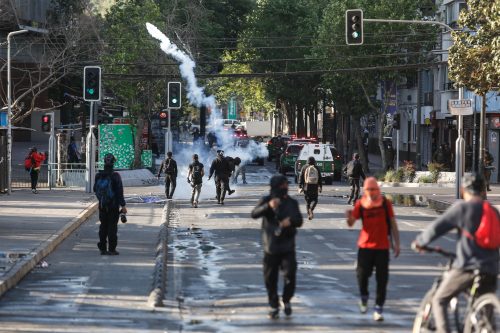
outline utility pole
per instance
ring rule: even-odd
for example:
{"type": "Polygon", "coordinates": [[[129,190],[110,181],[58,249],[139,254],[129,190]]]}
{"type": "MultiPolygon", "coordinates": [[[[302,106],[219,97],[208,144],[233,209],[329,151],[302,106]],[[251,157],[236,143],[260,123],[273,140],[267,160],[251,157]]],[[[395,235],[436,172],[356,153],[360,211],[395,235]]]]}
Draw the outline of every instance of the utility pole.
{"type": "Polygon", "coordinates": [[[420,125],[421,119],[421,111],[422,87],[422,72],[419,68],[417,76],[417,104],[416,127],[416,169],[420,171],[422,162],[421,159],[421,123],[420,125]]]}

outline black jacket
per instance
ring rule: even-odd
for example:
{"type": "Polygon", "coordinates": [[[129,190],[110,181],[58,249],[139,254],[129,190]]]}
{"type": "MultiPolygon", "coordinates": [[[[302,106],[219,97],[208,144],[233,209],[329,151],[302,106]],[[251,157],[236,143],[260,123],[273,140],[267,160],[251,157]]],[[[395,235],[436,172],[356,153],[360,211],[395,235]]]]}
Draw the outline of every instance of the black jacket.
{"type": "Polygon", "coordinates": [[[344,171],[347,175],[350,178],[357,179],[361,178],[365,179],[366,177],[364,173],[362,165],[360,161],[355,159],[356,160],[352,160],[345,166],[344,171]]]}
{"type": "Polygon", "coordinates": [[[104,177],[108,177],[111,173],[111,181],[115,199],[110,207],[104,207],[110,209],[118,209],[120,206],[123,207],[126,205],[124,197],[124,193],[123,186],[120,174],[111,170],[103,170],[98,172],[95,177],[95,182],[93,188],[94,194],[96,191],[96,185],[99,180],[104,177]]]}
{"type": "Polygon", "coordinates": [[[216,157],[218,158],[214,159],[212,163],[210,168],[209,177],[211,177],[215,172],[215,176],[219,178],[225,178],[230,176],[231,172],[231,167],[229,162],[226,158],[222,157],[224,158],[216,157]]]}
{"type": "Polygon", "coordinates": [[[279,254],[293,252],[295,251],[295,236],[297,232],[296,229],[302,226],[303,222],[302,216],[300,212],[298,202],[294,199],[288,196],[282,199],[280,204],[276,211],[270,208],[269,203],[272,197],[270,195],[262,198],[253,210],[251,214],[252,218],[256,219],[262,217],[262,242],[265,253],[270,254],[279,254]],[[291,222],[291,226],[281,230],[281,233],[276,233],[279,228],[279,222],[287,217],[290,217],[291,222]]]}
{"type": "Polygon", "coordinates": [[[178,170],[176,161],[175,160],[170,158],[170,159],[168,158],[164,160],[161,165],[158,173],[158,177],[160,176],[162,171],[164,171],[166,175],[167,173],[167,171],[166,173],[168,163],[171,163],[171,165],[170,165],[173,171],[168,173],[168,174],[172,175],[175,177],[177,177],[178,170]]]}

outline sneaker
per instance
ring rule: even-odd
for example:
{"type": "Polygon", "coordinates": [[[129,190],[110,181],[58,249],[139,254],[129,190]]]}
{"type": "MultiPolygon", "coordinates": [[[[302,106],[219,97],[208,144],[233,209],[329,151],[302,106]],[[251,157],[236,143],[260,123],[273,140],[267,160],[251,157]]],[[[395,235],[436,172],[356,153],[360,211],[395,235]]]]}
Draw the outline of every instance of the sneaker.
{"type": "Polygon", "coordinates": [[[268,317],[271,319],[278,319],[279,317],[279,308],[277,307],[275,308],[271,307],[269,312],[268,313],[268,317]]]}
{"type": "Polygon", "coordinates": [[[119,255],[119,252],[115,250],[111,251],[110,252],[109,250],[108,255],[119,255]]]}
{"type": "Polygon", "coordinates": [[[284,313],[288,316],[290,316],[292,314],[292,310],[291,303],[289,302],[285,303],[284,304],[284,313]]]}
{"type": "Polygon", "coordinates": [[[235,190],[230,190],[228,193],[228,195],[233,195],[231,194],[235,193],[235,190]]]}
{"type": "Polygon", "coordinates": [[[194,208],[198,208],[198,202],[194,202],[194,208]]]}
{"type": "Polygon", "coordinates": [[[373,316],[374,321],[379,321],[379,322],[384,320],[383,314],[383,308],[379,306],[376,306],[374,311],[373,316]]]}
{"type": "Polygon", "coordinates": [[[367,311],[367,303],[365,302],[360,301],[358,304],[360,313],[365,314],[367,311]]]}
{"type": "Polygon", "coordinates": [[[314,217],[314,215],[313,210],[310,210],[310,219],[311,221],[314,217]]]}
{"type": "Polygon", "coordinates": [[[224,205],[224,202],[222,201],[220,201],[220,205],[224,205]]]}
{"type": "Polygon", "coordinates": [[[245,181],[243,181],[243,184],[249,184],[245,181]]]}
{"type": "Polygon", "coordinates": [[[102,255],[106,255],[109,253],[105,250],[100,250],[100,254],[102,255]]]}
{"type": "Polygon", "coordinates": [[[310,221],[312,218],[312,213],[310,209],[307,210],[308,218],[310,221]]]}

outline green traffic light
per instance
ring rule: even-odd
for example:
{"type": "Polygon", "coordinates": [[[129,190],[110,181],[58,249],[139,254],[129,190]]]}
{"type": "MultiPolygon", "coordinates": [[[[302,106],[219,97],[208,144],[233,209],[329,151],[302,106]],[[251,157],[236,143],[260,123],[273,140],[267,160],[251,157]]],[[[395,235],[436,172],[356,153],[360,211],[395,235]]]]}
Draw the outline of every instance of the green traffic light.
{"type": "Polygon", "coordinates": [[[352,37],[356,39],[359,38],[359,33],[357,32],[353,32],[352,35],[352,37]]]}
{"type": "Polygon", "coordinates": [[[87,92],[92,95],[93,95],[95,91],[93,90],[95,89],[87,89],[87,92]]]}

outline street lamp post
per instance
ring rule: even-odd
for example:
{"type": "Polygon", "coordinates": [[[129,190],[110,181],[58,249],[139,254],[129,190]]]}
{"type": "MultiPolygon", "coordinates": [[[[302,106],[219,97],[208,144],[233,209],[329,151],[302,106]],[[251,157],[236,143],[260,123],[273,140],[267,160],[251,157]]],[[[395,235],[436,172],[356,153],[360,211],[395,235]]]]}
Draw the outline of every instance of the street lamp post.
{"type": "Polygon", "coordinates": [[[11,37],[28,32],[29,31],[24,29],[20,30],[11,32],[7,35],[7,105],[8,109],[7,126],[7,154],[8,176],[8,194],[11,195],[11,185],[12,161],[12,119],[11,96],[11,48],[10,43],[11,37]]]}

